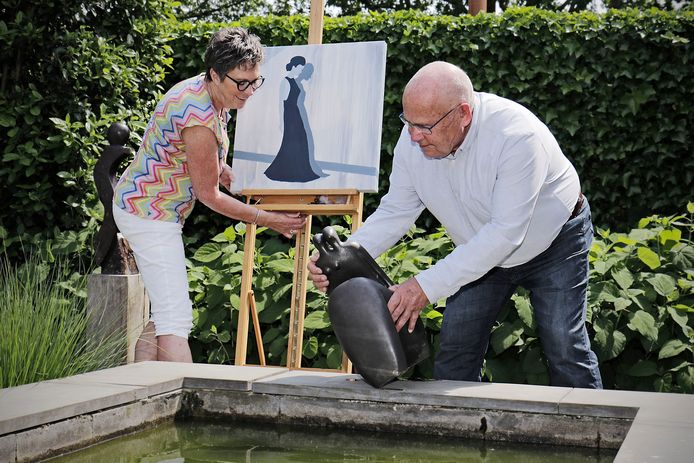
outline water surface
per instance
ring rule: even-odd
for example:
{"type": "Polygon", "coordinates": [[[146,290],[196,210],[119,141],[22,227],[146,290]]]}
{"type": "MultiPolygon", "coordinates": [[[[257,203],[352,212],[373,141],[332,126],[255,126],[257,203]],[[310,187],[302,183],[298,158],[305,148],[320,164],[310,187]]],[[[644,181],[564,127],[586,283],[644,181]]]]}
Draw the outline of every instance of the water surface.
{"type": "Polygon", "coordinates": [[[371,433],[310,427],[298,427],[199,421],[183,421],[163,424],[156,428],[111,440],[71,454],[48,460],[52,463],[114,462],[119,463],[202,463],[233,462],[250,463],[317,462],[328,463],[379,462],[418,463],[430,462],[443,463],[463,462],[478,463],[605,463],[613,461],[616,451],[517,444],[405,434],[371,433]]]}

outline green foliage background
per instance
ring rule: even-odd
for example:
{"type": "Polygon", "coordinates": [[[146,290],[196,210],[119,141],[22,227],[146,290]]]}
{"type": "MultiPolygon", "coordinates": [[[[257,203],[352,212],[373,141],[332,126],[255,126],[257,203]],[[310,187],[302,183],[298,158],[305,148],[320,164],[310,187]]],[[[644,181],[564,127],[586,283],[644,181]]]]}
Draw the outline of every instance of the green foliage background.
{"type": "MultiPolygon", "coordinates": [[[[631,10],[568,14],[529,9],[511,9],[500,15],[430,16],[415,12],[381,13],[325,19],[323,43],[384,40],[388,45],[381,162],[381,194],[366,195],[366,215],[375,208],[386,189],[393,149],[399,133],[400,94],[406,82],[421,65],[439,59],[458,64],[469,73],[477,89],[516,99],[539,115],[550,127],[581,176],[584,191],[590,199],[596,225],[617,230],[629,229],[640,218],[661,214],[627,236],[603,231],[593,253],[590,324],[608,387],[685,391],[692,392],[691,218],[675,217],[691,198],[694,161],[692,155],[692,45],[694,13],[631,10]]],[[[21,247],[35,243],[49,253],[78,253],[87,263],[91,256],[91,239],[102,213],[91,177],[109,123],[124,119],[133,130],[132,145],[136,147],[150,113],[162,91],[175,82],[201,71],[205,43],[212,32],[227,24],[178,23],[171,16],[171,2],[159,0],[32,2],[21,0],[0,0],[0,196],[5,207],[0,210],[0,249],[15,260],[22,259],[21,247]]],[[[190,254],[190,280],[196,320],[192,343],[196,361],[227,362],[232,359],[245,227],[199,207],[183,231],[190,254]]],[[[255,288],[269,363],[285,362],[293,256],[288,242],[269,231],[262,231],[257,242],[255,288]]],[[[526,297],[519,292],[503,314],[493,334],[484,374],[495,381],[545,383],[547,378],[526,297]]],[[[395,280],[403,280],[448,252],[452,244],[431,216],[424,214],[407,239],[383,256],[381,262],[395,280]]],[[[304,366],[338,367],[341,354],[324,311],[324,295],[311,291],[308,295],[304,366]]],[[[270,46],[306,43],[307,17],[246,17],[241,22],[270,46]]],[[[424,311],[432,352],[436,348],[442,305],[424,311]]],[[[412,374],[431,378],[431,361],[412,374]]],[[[251,341],[250,362],[255,354],[251,341]]],[[[316,228],[326,224],[315,219],[316,228]]]]}
{"type": "Polygon", "coordinates": [[[73,236],[88,228],[90,236],[96,227],[95,218],[103,216],[92,178],[93,168],[101,152],[107,128],[113,121],[126,120],[133,131],[133,143],[137,143],[160,90],[165,70],[171,64],[171,50],[168,44],[170,2],[164,0],[80,1],[76,0],[50,1],[0,0],[0,41],[0,195],[4,206],[0,214],[0,250],[5,249],[13,257],[21,256],[20,244],[40,243],[43,239],[72,233],[71,242],[84,242],[89,236],[73,236]]]}

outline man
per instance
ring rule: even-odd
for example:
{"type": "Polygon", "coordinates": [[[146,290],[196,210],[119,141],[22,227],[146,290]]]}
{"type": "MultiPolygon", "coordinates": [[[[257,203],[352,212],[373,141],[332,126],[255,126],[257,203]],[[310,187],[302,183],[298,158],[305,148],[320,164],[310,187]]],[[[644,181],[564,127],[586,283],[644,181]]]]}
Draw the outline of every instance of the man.
{"type": "MultiPolygon", "coordinates": [[[[388,306],[397,329],[413,329],[422,307],[448,296],[434,371],[436,379],[479,381],[491,329],[502,307],[519,285],[530,291],[538,332],[549,363],[551,385],[602,388],[596,355],[591,351],[585,324],[588,271],[587,255],[593,238],[589,204],[580,191],[579,177],[546,126],[526,108],[498,96],[474,91],[469,78],[461,69],[444,61],[427,64],[414,75],[404,90],[402,120],[405,125],[395,149],[389,190],[376,210],[352,237],[373,256],[380,255],[404,235],[425,207],[441,222],[456,245],[454,251],[428,269],[395,287],[388,306]]],[[[328,281],[315,264],[316,254],[308,265],[310,276],[317,288],[326,290],[328,281]]]]}

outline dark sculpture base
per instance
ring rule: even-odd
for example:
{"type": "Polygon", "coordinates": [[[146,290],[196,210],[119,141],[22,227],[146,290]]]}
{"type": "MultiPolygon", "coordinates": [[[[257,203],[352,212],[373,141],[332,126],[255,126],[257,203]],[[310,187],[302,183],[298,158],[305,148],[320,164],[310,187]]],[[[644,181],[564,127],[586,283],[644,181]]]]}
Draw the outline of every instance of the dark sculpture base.
{"type": "Polygon", "coordinates": [[[356,370],[369,385],[379,388],[391,382],[428,356],[428,350],[422,321],[418,320],[412,334],[405,329],[397,332],[386,304],[393,293],[388,288],[393,283],[368,253],[358,243],[341,243],[332,227],[326,227],[322,233],[314,236],[313,241],[320,253],[317,265],[328,276],[330,283],[328,290],[329,297],[328,312],[333,329],[344,351],[352,362],[356,370]]]}

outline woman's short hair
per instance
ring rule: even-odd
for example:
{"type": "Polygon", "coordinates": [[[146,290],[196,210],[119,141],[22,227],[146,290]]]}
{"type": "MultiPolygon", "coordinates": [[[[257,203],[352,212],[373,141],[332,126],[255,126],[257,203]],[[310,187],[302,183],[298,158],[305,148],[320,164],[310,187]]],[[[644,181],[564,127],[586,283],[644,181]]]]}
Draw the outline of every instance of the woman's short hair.
{"type": "Polygon", "coordinates": [[[302,56],[294,56],[289,62],[286,66],[286,70],[288,71],[297,66],[302,65],[302,66],[306,64],[306,59],[302,56]]]}
{"type": "Polygon", "coordinates": [[[215,33],[211,38],[206,49],[204,58],[206,71],[205,77],[209,82],[211,78],[210,72],[213,68],[221,78],[232,69],[243,67],[252,67],[261,62],[263,58],[263,50],[259,38],[242,27],[224,28],[215,33]]]}

